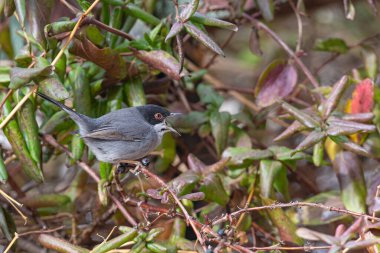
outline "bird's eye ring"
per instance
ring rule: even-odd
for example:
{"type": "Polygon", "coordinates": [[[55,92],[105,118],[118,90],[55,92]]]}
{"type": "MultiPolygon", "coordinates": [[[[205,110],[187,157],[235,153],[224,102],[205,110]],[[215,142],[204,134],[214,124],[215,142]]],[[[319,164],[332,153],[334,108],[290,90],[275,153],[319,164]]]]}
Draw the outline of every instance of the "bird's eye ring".
{"type": "Polygon", "coordinates": [[[162,120],[163,119],[163,115],[160,113],[156,113],[154,116],[156,120],[162,120]]]}

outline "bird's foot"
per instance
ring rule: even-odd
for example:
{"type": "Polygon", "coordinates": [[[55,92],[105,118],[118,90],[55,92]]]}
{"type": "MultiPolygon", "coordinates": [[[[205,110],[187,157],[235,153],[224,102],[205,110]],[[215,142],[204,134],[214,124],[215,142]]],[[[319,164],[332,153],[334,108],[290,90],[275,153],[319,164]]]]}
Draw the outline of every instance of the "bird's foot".
{"type": "Polygon", "coordinates": [[[127,164],[123,163],[119,163],[117,166],[116,170],[116,174],[121,174],[126,172],[128,168],[127,169],[127,164]]]}

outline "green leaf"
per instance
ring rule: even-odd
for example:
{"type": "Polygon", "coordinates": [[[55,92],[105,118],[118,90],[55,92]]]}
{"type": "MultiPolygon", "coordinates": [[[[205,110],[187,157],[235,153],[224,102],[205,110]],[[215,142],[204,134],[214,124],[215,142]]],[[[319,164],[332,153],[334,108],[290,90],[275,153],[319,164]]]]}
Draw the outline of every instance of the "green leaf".
{"type": "Polygon", "coordinates": [[[208,121],[208,117],[207,116],[204,112],[192,111],[191,112],[187,114],[181,115],[172,119],[168,119],[168,123],[169,122],[173,125],[175,129],[179,130],[182,133],[188,133],[193,132],[198,129],[199,126],[204,123],[208,121]]]}
{"type": "Polygon", "coordinates": [[[152,42],[156,42],[158,36],[160,32],[163,27],[163,23],[161,21],[160,24],[155,27],[149,34],[149,37],[152,42]]]}
{"type": "Polygon", "coordinates": [[[203,104],[211,104],[216,107],[214,108],[219,108],[222,104],[224,100],[223,96],[222,96],[215,91],[210,85],[203,84],[199,84],[197,87],[197,92],[200,99],[203,104]]]}
{"type": "Polygon", "coordinates": [[[13,238],[16,231],[16,226],[12,216],[8,211],[1,206],[0,207],[0,228],[3,234],[8,241],[11,241],[13,238]]]}
{"type": "Polygon", "coordinates": [[[345,41],[339,38],[329,38],[325,40],[321,40],[317,41],[316,45],[315,45],[314,49],[318,51],[325,51],[330,52],[343,54],[347,52],[349,49],[345,41]]]}
{"type": "Polygon", "coordinates": [[[377,62],[378,62],[376,53],[375,53],[374,49],[367,47],[362,46],[362,55],[367,76],[373,80],[375,80],[377,75],[378,70],[378,66],[377,62]]]}
{"type": "Polygon", "coordinates": [[[47,234],[40,234],[37,239],[39,243],[45,247],[53,250],[59,252],[87,253],[91,252],[90,251],[86,249],[79,246],[74,245],[66,241],[47,234]]]}
{"type": "Polygon", "coordinates": [[[200,191],[204,193],[205,195],[205,200],[207,201],[214,202],[218,204],[223,206],[227,204],[229,200],[229,197],[223,185],[222,179],[220,175],[219,174],[211,173],[204,178],[200,186],[200,191]]]}
{"type": "Polygon", "coordinates": [[[76,1],[80,7],[81,7],[82,11],[86,11],[90,6],[91,5],[89,1],[85,0],[76,0],[76,1]]]}
{"type": "Polygon", "coordinates": [[[314,145],[313,154],[313,162],[316,167],[322,166],[321,165],[323,161],[324,149],[324,144],[321,142],[318,143],[314,145]]]}
{"type": "Polygon", "coordinates": [[[6,183],[6,182],[8,178],[8,173],[5,165],[4,162],[2,149],[0,147],[0,182],[2,183],[6,183]]]}
{"type": "Polygon", "coordinates": [[[62,194],[38,194],[40,195],[28,196],[26,197],[21,199],[20,202],[31,208],[54,207],[61,207],[70,203],[71,201],[70,197],[66,195],[62,194]]]}
{"type": "Polygon", "coordinates": [[[211,130],[213,136],[215,140],[215,144],[218,155],[222,154],[222,153],[226,147],[228,142],[228,132],[231,119],[231,118],[230,114],[226,112],[221,112],[215,111],[211,114],[210,118],[211,130]]]}
{"type": "MultiPolygon", "coordinates": [[[[32,179],[39,183],[44,181],[44,179],[41,167],[36,163],[29,152],[28,148],[19,127],[19,125],[16,119],[11,119],[8,123],[3,129],[4,133],[11,145],[13,150],[17,157],[21,161],[23,171],[32,179]]],[[[3,112],[4,116],[8,116],[12,109],[10,98],[8,98],[5,103],[3,107],[3,112]]],[[[1,100],[3,99],[5,94],[0,95],[1,100]]]]}
{"type": "Polygon", "coordinates": [[[83,68],[77,67],[74,72],[70,72],[70,77],[72,85],[72,89],[76,92],[73,93],[74,107],[76,111],[80,113],[91,117],[94,113],[93,107],[93,103],[91,93],[88,77],[85,70],[83,68]]]}
{"type": "Polygon", "coordinates": [[[126,9],[125,9],[127,13],[128,14],[141,20],[144,22],[149,24],[155,26],[159,25],[160,21],[160,19],[156,18],[156,17],[137,6],[133,4],[129,3],[126,7],[126,9]]]}
{"type": "Polygon", "coordinates": [[[354,153],[342,151],[337,154],[333,164],[337,175],[340,187],[342,200],[345,206],[348,210],[356,212],[365,213],[366,211],[366,186],[360,160],[358,158],[354,153]]]}
{"type": "Polygon", "coordinates": [[[270,160],[261,160],[260,163],[260,184],[261,192],[260,190],[262,196],[268,198],[274,198],[274,193],[273,189],[276,188],[276,190],[282,194],[287,201],[291,198],[289,196],[288,185],[288,181],[286,173],[287,171],[285,167],[283,166],[281,162],[270,160]]]}
{"type": "Polygon", "coordinates": [[[143,84],[142,80],[140,76],[136,76],[134,77],[130,77],[124,85],[124,93],[126,96],[128,103],[129,106],[138,106],[145,105],[146,103],[146,99],[144,91],[143,84]]]}
{"type": "Polygon", "coordinates": [[[8,85],[10,82],[10,67],[0,67],[0,85],[3,86],[8,86],[8,85]]]}
{"type": "Polygon", "coordinates": [[[187,172],[181,174],[170,182],[169,185],[174,189],[178,196],[182,196],[183,195],[188,194],[194,189],[195,185],[199,182],[200,178],[201,177],[197,174],[191,171],[187,171],[187,172]]]}
{"type": "Polygon", "coordinates": [[[274,153],[272,151],[268,150],[253,149],[245,147],[228,147],[223,153],[222,157],[225,158],[230,158],[229,163],[229,165],[241,165],[241,167],[243,167],[247,166],[253,162],[251,161],[267,159],[273,157],[274,153]]]}
{"type": "Polygon", "coordinates": [[[44,29],[45,33],[48,37],[52,37],[59,34],[72,31],[75,26],[77,22],[76,20],[66,20],[64,21],[59,21],[51,23],[46,25],[44,29]]]}
{"type": "Polygon", "coordinates": [[[78,161],[81,160],[82,157],[84,152],[85,145],[83,140],[80,136],[79,134],[74,134],[76,135],[73,135],[71,143],[71,149],[73,156],[74,161],[78,161]]]}
{"type": "Polygon", "coordinates": [[[287,162],[288,161],[294,161],[304,159],[308,159],[311,157],[310,156],[302,152],[297,152],[296,154],[292,154],[294,153],[293,149],[281,146],[271,146],[267,149],[273,153],[274,154],[274,158],[279,161],[287,162]]]}
{"type": "Polygon", "coordinates": [[[146,246],[148,250],[149,250],[154,253],[164,253],[168,252],[168,249],[165,247],[157,243],[148,243],[146,246]]]}
{"type": "Polygon", "coordinates": [[[160,145],[160,147],[163,151],[163,155],[156,162],[157,173],[158,172],[165,172],[173,162],[175,158],[176,154],[176,144],[175,140],[172,135],[168,134],[167,133],[164,137],[163,135],[162,141],[160,145]]]}
{"type": "Polygon", "coordinates": [[[100,178],[103,180],[109,180],[112,170],[112,164],[104,162],[99,162],[99,170],[100,178]]]}
{"type": "MultiPolygon", "coordinates": [[[[115,7],[112,12],[110,23],[110,27],[111,27],[118,30],[122,27],[123,15],[124,12],[123,12],[121,7],[115,7]]],[[[118,35],[111,33],[107,33],[106,38],[106,40],[111,48],[114,48],[119,37],[118,36],[118,35]]]]}
{"type": "Polygon", "coordinates": [[[33,80],[35,80],[38,78],[46,77],[50,75],[52,71],[52,67],[51,66],[47,66],[45,67],[27,68],[23,68],[15,67],[11,69],[10,74],[10,83],[9,88],[13,89],[17,89],[21,87],[23,85],[27,84],[33,80]]]}
{"type": "MultiPolygon", "coordinates": [[[[41,160],[42,152],[41,141],[39,135],[39,128],[37,123],[35,114],[36,110],[35,99],[31,98],[26,101],[22,107],[17,113],[17,118],[19,125],[21,131],[31,156],[38,166],[41,166],[41,160]]],[[[15,92],[15,97],[17,97],[16,102],[19,102],[23,96],[20,90],[15,92]]]]}
{"type": "Polygon", "coordinates": [[[190,22],[186,22],[184,25],[188,33],[195,39],[202,43],[202,44],[216,53],[222,56],[225,56],[223,51],[207,34],[197,27],[190,22]]]}
{"type": "Polygon", "coordinates": [[[216,18],[201,14],[202,13],[195,12],[190,18],[191,21],[197,23],[208,26],[217,27],[230,30],[237,32],[238,31],[238,27],[234,24],[223,20],[217,19],[216,18]]]}

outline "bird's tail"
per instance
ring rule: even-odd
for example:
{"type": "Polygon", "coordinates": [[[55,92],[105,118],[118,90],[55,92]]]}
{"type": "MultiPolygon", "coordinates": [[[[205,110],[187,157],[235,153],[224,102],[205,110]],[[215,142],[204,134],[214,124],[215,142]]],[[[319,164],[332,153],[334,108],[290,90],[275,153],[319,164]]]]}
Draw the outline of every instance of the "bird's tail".
{"type": "Polygon", "coordinates": [[[42,93],[38,92],[37,93],[38,95],[48,101],[59,107],[69,114],[70,118],[72,118],[83,130],[87,130],[89,128],[90,118],[84,115],[78,113],[74,111],[70,108],[62,104],[50,97],[42,93]]]}

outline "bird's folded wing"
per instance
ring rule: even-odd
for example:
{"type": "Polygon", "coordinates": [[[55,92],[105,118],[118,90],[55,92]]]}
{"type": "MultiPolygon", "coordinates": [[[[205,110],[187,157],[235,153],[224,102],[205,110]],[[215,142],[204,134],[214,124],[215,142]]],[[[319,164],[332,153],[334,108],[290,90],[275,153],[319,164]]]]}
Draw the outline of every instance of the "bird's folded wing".
{"type": "Polygon", "coordinates": [[[105,140],[133,141],[136,142],[141,141],[144,137],[138,134],[131,132],[125,132],[113,127],[104,127],[106,128],[97,129],[90,132],[85,135],[81,136],[84,138],[100,139],[105,140]]]}

